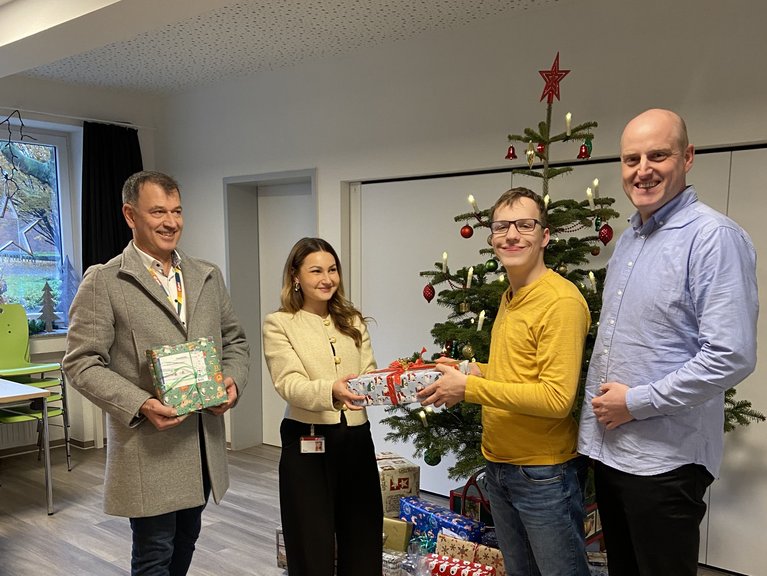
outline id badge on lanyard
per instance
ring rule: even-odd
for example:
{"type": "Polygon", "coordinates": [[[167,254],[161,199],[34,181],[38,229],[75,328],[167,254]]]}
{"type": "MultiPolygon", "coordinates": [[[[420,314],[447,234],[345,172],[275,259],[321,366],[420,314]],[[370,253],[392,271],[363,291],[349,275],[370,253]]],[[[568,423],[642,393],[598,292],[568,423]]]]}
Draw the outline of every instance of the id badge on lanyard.
{"type": "Polygon", "coordinates": [[[325,453],[325,440],[324,436],[319,436],[315,435],[314,426],[313,423],[310,427],[310,434],[307,436],[301,436],[300,439],[301,453],[305,454],[320,453],[325,453]]]}

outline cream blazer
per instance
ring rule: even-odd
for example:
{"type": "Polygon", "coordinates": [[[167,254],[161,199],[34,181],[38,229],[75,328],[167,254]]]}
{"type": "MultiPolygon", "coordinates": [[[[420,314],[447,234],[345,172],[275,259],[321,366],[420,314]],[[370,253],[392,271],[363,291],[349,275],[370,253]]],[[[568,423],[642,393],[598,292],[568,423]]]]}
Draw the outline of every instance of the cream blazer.
{"type": "MultiPolygon", "coordinates": [[[[333,401],[332,384],[342,376],[363,374],[376,368],[369,335],[366,325],[360,322],[356,327],[362,332],[362,343],[358,349],[351,338],[338,331],[330,318],[324,320],[318,315],[302,310],[296,313],[275,312],[266,316],[263,328],[263,344],[265,357],[276,391],[288,404],[284,417],[310,424],[335,424],[340,422],[340,409],[333,401]]],[[[346,421],[351,426],[361,425],[367,421],[365,409],[358,411],[346,410],[346,421]]]]}

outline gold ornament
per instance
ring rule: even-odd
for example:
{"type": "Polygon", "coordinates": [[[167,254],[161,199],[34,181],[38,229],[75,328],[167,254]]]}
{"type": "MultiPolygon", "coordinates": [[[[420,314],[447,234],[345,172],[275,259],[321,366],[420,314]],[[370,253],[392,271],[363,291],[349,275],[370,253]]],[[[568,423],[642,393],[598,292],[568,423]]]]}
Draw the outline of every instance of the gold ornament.
{"type": "Polygon", "coordinates": [[[465,359],[469,360],[474,356],[474,352],[473,348],[470,344],[466,344],[462,349],[462,355],[465,359]]]}
{"type": "Polygon", "coordinates": [[[526,150],[526,156],[529,167],[531,169],[533,165],[535,160],[535,152],[532,141],[530,141],[526,150]]]}
{"type": "Polygon", "coordinates": [[[469,308],[469,303],[465,301],[459,303],[458,308],[459,312],[463,314],[469,312],[470,306],[469,308]]]}
{"type": "Polygon", "coordinates": [[[567,274],[568,273],[568,269],[566,265],[562,264],[557,268],[557,272],[561,275],[563,276],[567,274]]]}

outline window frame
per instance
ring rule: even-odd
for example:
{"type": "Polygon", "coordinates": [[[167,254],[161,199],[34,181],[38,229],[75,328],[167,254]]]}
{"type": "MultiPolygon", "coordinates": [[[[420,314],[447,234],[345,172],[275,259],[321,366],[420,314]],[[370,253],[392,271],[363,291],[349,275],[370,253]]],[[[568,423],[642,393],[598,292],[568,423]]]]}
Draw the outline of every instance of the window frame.
{"type": "MultiPolygon", "coordinates": [[[[32,120],[23,116],[23,134],[30,138],[21,139],[20,125],[16,116],[9,119],[11,130],[10,140],[18,143],[47,145],[55,147],[58,185],[59,224],[62,260],[67,256],[78,278],[82,276],[81,255],[81,230],[78,224],[81,220],[82,142],[82,126],[71,125],[32,120]]],[[[6,132],[2,140],[7,143],[8,137],[6,132]]],[[[68,316],[62,329],[67,329],[68,316]]],[[[28,312],[31,319],[37,314],[28,312]]]]}

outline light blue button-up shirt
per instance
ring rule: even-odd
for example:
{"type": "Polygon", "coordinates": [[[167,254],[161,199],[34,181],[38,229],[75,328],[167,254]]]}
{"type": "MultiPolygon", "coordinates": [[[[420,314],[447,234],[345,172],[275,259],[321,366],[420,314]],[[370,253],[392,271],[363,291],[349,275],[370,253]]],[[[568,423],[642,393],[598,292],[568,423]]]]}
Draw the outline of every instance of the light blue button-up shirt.
{"type": "Polygon", "coordinates": [[[630,219],[631,227],[621,235],[608,265],[599,328],[590,363],[580,424],[579,451],[616,469],[636,475],[661,474],[689,463],[702,464],[716,478],[720,467],[723,448],[724,392],[744,379],[755,368],[758,303],[755,250],[748,234],[730,219],[698,201],[694,188],[690,186],[643,222],[637,212],[630,219]],[[615,381],[628,385],[627,406],[634,420],[609,431],[596,420],[591,404],[602,383],[615,381]]]}

